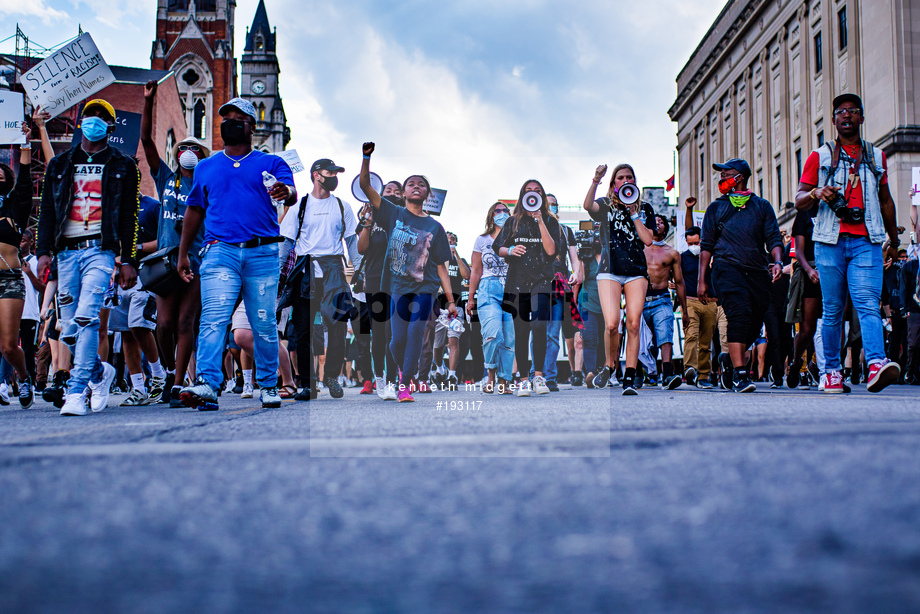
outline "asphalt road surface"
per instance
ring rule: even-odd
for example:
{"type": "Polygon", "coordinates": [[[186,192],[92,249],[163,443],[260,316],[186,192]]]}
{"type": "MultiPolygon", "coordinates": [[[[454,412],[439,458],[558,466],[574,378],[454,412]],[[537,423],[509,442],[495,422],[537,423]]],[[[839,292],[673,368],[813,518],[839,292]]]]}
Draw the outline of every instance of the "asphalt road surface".
{"type": "Polygon", "coordinates": [[[416,404],[384,402],[350,388],[342,401],[323,396],[311,403],[285,402],[280,409],[262,410],[257,400],[222,397],[219,412],[117,407],[86,417],[63,417],[42,401],[26,411],[15,405],[0,408],[0,609],[4,612],[604,612],[920,612],[920,387],[893,386],[872,396],[861,386],[849,396],[769,389],[762,383],[756,394],[646,389],[637,397],[564,386],[558,394],[516,399],[469,391],[416,395],[416,404]]]}

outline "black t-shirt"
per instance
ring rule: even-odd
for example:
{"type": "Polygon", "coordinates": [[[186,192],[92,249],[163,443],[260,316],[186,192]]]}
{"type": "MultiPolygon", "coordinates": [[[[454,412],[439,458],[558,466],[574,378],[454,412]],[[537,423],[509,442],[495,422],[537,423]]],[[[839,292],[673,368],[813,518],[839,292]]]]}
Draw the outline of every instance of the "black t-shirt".
{"type": "Polygon", "coordinates": [[[783,247],[774,209],[770,203],[753,194],[742,208],[735,208],[726,194],[711,203],[705,213],[702,230],[701,249],[712,253],[715,265],[728,264],[746,271],[765,271],[772,260],[770,253],[775,247],[783,247]],[[721,233],[717,230],[720,224],[724,224],[721,233]]]}
{"type": "MultiPolygon", "coordinates": [[[[554,276],[553,262],[555,257],[547,254],[543,247],[539,223],[529,215],[523,215],[516,225],[513,217],[507,220],[493,244],[493,249],[497,255],[501,246],[510,249],[517,245],[522,245],[527,249],[522,257],[510,256],[504,258],[508,264],[508,275],[505,288],[528,291],[538,284],[551,282],[554,276]]],[[[557,254],[562,250],[562,242],[559,224],[552,216],[544,215],[544,223],[555,244],[557,254]]]]}
{"type": "Polygon", "coordinates": [[[799,210],[794,220],[792,230],[792,234],[794,238],[801,235],[805,237],[805,244],[801,246],[797,244],[796,247],[797,253],[801,248],[806,261],[810,262],[814,262],[815,258],[814,249],[814,243],[812,239],[812,235],[814,228],[814,215],[817,211],[799,210]]]}
{"type": "MultiPolygon", "coordinates": [[[[687,250],[680,255],[681,259],[682,275],[684,280],[686,296],[696,298],[699,273],[700,257],[687,250]]],[[[707,292],[710,297],[715,296],[712,289],[711,268],[707,268],[705,280],[707,292]]]]}
{"type": "Polygon", "coordinates": [[[366,279],[375,281],[374,289],[379,289],[379,283],[383,275],[388,243],[388,236],[385,230],[375,223],[372,228],[368,248],[364,255],[365,265],[365,275],[366,279]]]}
{"type": "MultiPolygon", "coordinates": [[[[463,291],[463,284],[464,280],[460,274],[459,264],[452,254],[447,266],[449,276],[451,285],[451,291],[455,300],[458,304],[462,304],[468,296],[468,291],[463,291]]],[[[461,260],[469,267],[469,265],[464,258],[461,260]]]]}
{"type": "Polygon", "coordinates": [[[569,247],[577,245],[573,230],[568,226],[560,223],[560,229],[563,249],[557,252],[554,262],[554,273],[561,273],[568,278],[570,273],[567,261],[569,247]]]}
{"type": "MultiPolygon", "coordinates": [[[[598,211],[589,214],[592,218],[600,223],[601,245],[607,247],[601,251],[602,255],[599,272],[632,277],[640,276],[647,277],[647,264],[644,251],[645,245],[638,235],[628,209],[622,206],[612,205],[610,199],[604,197],[595,201],[599,206],[598,211]]],[[[650,204],[642,202],[638,212],[642,223],[652,231],[655,225],[654,212],[650,204]]]]}

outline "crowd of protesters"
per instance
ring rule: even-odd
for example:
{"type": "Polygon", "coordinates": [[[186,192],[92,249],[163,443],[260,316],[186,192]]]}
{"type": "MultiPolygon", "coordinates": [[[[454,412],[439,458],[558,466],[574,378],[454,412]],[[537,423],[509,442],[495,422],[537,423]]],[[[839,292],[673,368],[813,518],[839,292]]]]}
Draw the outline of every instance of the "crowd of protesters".
{"type": "Polygon", "coordinates": [[[713,165],[722,195],[706,207],[701,227],[692,223],[696,199],[688,197],[683,232],[688,248],[680,254],[667,242],[673,223],[638,198],[632,165],[616,165],[598,199],[608,166],[597,166],[584,199],[585,218],[577,232],[559,221],[557,199],[533,178],[523,183],[514,206],[500,201],[489,206],[468,260],[458,252],[458,239],[424,209],[432,189],[424,174],[374,187],[370,170],[375,143],[363,144],[359,184],[367,203],[357,212],[335,193],[344,168],[325,158],[310,165],[311,192],[298,199],[291,170],[281,158],[252,148],[256,109],[240,97],[220,106],[222,150],[214,153],[194,137],[178,142],[171,153],[159,151],[151,136],[157,84],[149,82],[145,91],[140,143],[158,193],[141,196],[137,161],[107,144],[117,113],[105,99],[84,105],[79,144],[54,157],[40,108],[32,116],[47,163],[36,235],[28,227],[32,196],[30,128],[20,152],[18,174],[0,165],[0,404],[16,388],[21,406],[31,407],[36,389],[65,416],[105,410],[113,388],[130,387],[122,406],[161,403],[216,411],[221,394],[259,395],[263,407],[279,407],[284,398],[307,402],[323,393],[340,400],[349,385],[387,401],[412,402],[415,395],[473,384],[486,393],[524,397],[558,392],[561,382],[598,390],[619,386],[630,397],[648,384],[753,392],[756,380],[836,394],[864,381],[873,393],[895,382],[920,384],[920,319],[917,256],[901,248],[884,153],[859,137],[865,111],[858,96],[846,93],[834,100],[836,139],[821,146],[806,161],[794,205],[797,212],[789,237],[779,229],[774,206],[749,189],[750,165],[740,158],[713,165]],[[683,328],[682,367],[674,347],[677,313],[683,328]],[[560,334],[570,365],[560,370],[560,334]]]}

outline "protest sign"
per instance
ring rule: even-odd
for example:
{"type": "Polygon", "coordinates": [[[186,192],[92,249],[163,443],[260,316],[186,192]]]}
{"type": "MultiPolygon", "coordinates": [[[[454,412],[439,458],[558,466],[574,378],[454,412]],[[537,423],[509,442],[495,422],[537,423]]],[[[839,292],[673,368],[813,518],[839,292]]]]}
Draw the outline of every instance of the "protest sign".
{"type": "Polygon", "coordinates": [[[99,52],[89,33],[85,33],[78,38],[64,45],[23,75],[22,84],[30,101],[35,106],[39,105],[54,117],[115,82],[115,77],[99,52]]]}
{"type": "Polygon", "coordinates": [[[920,167],[912,167],[912,181],[913,195],[911,198],[911,204],[914,206],[920,206],[920,167]]]}
{"type": "Polygon", "coordinates": [[[22,132],[22,124],[24,116],[23,94],[6,90],[0,90],[0,144],[25,144],[25,138],[22,132]]]}
{"type": "MultiPolygon", "coordinates": [[[[110,145],[118,149],[127,155],[132,157],[137,155],[140,136],[140,132],[141,114],[122,111],[116,109],[116,128],[114,132],[108,135],[108,141],[110,145]]],[[[82,136],[82,132],[78,126],[75,130],[72,140],[72,147],[81,141],[82,136]]],[[[82,107],[80,113],[82,116],[82,107]]]]}
{"type": "MultiPolygon", "coordinates": [[[[677,225],[674,231],[674,246],[678,253],[682,253],[687,250],[688,247],[686,242],[684,226],[684,212],[678,210],[677,221],[677,225]]],[[[703,219],[705,215],[705,211],[693,211],[693,225],[702,228],[703,219]]]]}
{"type": "Polygon", "coordinates": [[[286,150],[275,154],[283,159],[290,167],[293,175],[294,174],[301,172],[305,170],[304,166],[298,155],[296,150],[286,150]]]}
{"type": "Polygon", "coordinates": [[[431,192],[423,205],[422,209],[432,215],[440,215],[442,211],[446,197],[446,190],[435,188],[431,188],[431,192]]]}

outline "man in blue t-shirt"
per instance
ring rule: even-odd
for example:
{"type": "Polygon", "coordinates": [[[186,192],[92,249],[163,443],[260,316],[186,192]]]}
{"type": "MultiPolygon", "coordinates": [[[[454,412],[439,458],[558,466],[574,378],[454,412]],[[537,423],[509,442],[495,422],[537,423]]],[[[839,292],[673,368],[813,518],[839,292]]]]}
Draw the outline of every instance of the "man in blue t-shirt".
{"type": "Polygon", "coordinates": [[[274,201],[281,201],[288,207],[297,200],[291,168],[281,158],[252,149],[252,137],[255,124],[255,107],[245,99],[234,98],[220,108],[223,151],[199,162],[195,170],[193,185],[187,201],[178,258],[179,272],[187,282],[193,278],[188,252],[201,225],[205,223],[205,242],[200,269],[202,306],[197,353],[198,381],[179,392],[184,405],[202,410],[218,410],[216,392],[222,381],[221,363],[227,328],[240,293],[253,331],[254,349],[263,407],[279,407],[282,402],[277,390],[278,342],[275,312],[279,270],[279,226],[274,201]],[[265,185],[269,174],[278,181],[269,189],[265,185]]]}

